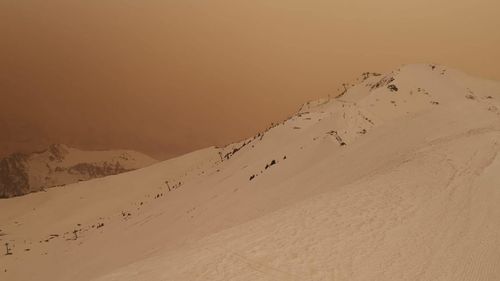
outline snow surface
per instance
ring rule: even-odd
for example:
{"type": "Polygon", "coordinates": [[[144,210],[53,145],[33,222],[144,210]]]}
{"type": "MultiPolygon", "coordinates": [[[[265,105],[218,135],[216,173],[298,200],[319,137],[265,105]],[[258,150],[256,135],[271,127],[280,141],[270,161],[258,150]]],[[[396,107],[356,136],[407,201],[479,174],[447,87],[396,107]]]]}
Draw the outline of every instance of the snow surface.
{"type": "Polygon", "coordinates": [[[443,66],[420,64],[404,66],[390,73],[368,78],[337,99],[325,99],[305,104],[296,115],[256,136],[224,148],[208,148],[132,172],[51,189],[45,192],[0,201],[0,243],[8,242],[13,255],[0,256],[0,280],[176,280],[493,280],[500,280],[500,110],[500,83],[475,78],[443,66]]]}

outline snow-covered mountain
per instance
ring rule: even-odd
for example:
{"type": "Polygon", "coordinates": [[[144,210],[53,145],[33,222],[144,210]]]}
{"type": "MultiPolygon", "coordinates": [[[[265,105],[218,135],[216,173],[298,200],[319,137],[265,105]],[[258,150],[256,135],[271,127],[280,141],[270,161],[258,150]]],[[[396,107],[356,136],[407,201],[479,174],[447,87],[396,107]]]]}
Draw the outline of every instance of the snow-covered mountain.
{"type": "Polygon", "coordinates": [[[0,280],[176,280],[399,280],[500,280],[500,91],[500,83],[476,78],[443,66],[419,64],[405,66],[386,74],[364,74],[360,82],[335,99],[323,99],[305,104],[297,114],[253,137],[223,148],[207,148],[139,170],[0,201],[0,237],[2,244],[7,243],[11,255],[0,256],[0,280]]]}
{"type": "Polygon", "coordinates": [[[0,198],[18,196],[42,190],[52,187],[121,173],[149,166],[157,161],[141,153],[133,151],[84,151],[68,147],[61,144],[50,145],[45,151],[28,154],[16,154],[0,159],[0,198]]]}

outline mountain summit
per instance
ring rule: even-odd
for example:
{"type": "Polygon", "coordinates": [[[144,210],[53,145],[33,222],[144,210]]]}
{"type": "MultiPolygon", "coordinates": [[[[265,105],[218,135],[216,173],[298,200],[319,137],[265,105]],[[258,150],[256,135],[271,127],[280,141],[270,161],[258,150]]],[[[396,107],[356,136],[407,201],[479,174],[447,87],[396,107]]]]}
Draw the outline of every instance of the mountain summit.
{"type": "Polygon", "coordinates": [[[7,244],[8,255],[0,256],[0,280],[73,280],[77,281],[146,280],[154,281],[231,280],[235,281],[264,280],[389,280],[400,281],[427,280],[500,280],[500,83],[471,77],[461,72],[440,65],[418,64],[405,66],[385,74],[364,74],[358,84],[350,87],[339,97],[308,102],[293,116],[248,139],[220,148],[211,147],[131,172],[0,201],[0,241],[7,244]]]}

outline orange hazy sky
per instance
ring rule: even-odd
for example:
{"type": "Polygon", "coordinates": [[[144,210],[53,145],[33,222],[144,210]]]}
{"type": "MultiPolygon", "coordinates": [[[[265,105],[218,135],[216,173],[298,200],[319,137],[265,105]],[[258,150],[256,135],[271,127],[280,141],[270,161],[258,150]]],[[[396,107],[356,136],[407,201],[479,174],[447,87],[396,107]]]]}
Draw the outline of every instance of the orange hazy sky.
{"type": "Polygon", "coordinates": [[[385,0],[374,1],[346,0],[255,0],[251,1],[193,0],[2,0],[0,6],[0,153],[38,149],[50,143],[63,143],[87,149],[126,148],[139,150],[160,158],[166,158],[198,148],[216,144],[220,145],[246,137],[291,114],[305,101],[335,93],[340,83],[352,80],[364,71],[384,72],[406,63],[431,62],[456,67],[477,76],[500,80],[500,2],[491,0],[466,1],[462,0],[423,1],[385,0]]]}

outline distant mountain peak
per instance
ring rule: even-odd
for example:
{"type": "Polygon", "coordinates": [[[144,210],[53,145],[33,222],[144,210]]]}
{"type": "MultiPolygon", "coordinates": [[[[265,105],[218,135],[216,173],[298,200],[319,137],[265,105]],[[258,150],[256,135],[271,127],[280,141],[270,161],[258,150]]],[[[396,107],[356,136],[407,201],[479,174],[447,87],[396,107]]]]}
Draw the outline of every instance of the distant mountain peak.
{"type": "Polygon", "coordinates": [[[51,155],[53,160],[59,160],[59,161],[63,160],[65,156],[69,153],[68,147],[66,145],[60,144],[53,144],[48,147],[47,152],[49,152],[51,155]]]}
{"type": "Polygon", "coordinates": [[[52,187],[105,176],[117,174],[141,168],[152,164],[157,161],[139,152],[119,150],[113,151],[84,151],[72,148],[62,144],[52,144],[42,151],[28,154],[15,153],[0,160],[0,198],[18,196],[52,187]]]}

